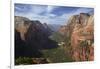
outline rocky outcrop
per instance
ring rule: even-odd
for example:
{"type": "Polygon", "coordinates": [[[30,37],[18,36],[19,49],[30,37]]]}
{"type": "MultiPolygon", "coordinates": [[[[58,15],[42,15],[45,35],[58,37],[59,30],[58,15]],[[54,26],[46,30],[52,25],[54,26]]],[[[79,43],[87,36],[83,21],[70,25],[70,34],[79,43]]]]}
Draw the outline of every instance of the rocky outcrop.
{"type": "Polygon", "coordinates": [[[22,57],[20,56],[25,57],[39,57],[43,54],[39,51],[42,49],[49,49],[57,47],[57,46],[56,42],[48,38],[49,36],[52,32],[48,27],[43,25],[40,21],[34,21],[24,17],[19,16],[15,16],[15,55],[16,59],[18,57],[22,57]]]}
{"type": "Polygon", "coordinates": [[[25,33],[27,33],[27,31],[31,23],[31,22],[28,18],[17,16],[15,16],[15,30],[19,32],[22,40],[25,40],[25,33]]]}
{"type": "Polygon", "coordinates": [[[71,45],[71,55],[73,58],[73,60],[78,61],[79,61],[94,60],[93,56],[94,58],[94,44],[93,46],[94,42],[94,26],[93,28],[94,24],[94,20],[93,15],[90,15],[86,13],[80,13],[79,15],[75,15],[70,18],[67,25],[66,25],[62,27],[61,27],[59,32],[64,35],[70,37],[71,45]]]}
{"type": "Polygon", "coordinates": [[[83,21],[82,27],[78,28],[79,27],[75,27],[72,33],[71,39],[71,43],[73,48],[73,59],[76,61],[81,61],[79,60],[84,61],[89,60],[93,60],[94,55],[93,51],[94,53],[93,49],[94,49],[93,45],[94,41],[93,43],[94,39],[94,33],[93,35],[94,31],[93,24],[94,20],[93,22],[93,16],[90,16],[86,22],[85,26],[84,27],[84,23],[83,21]]]}
{"type": "Polygon", "coordinates": [[[50,28],[49,24],[45,23],[43,23],[44,29],[46,29],[46,31],[45,32],[48,34],[46,35],[51,35],[54,31],[50,28]],[[47,33],[47,32],[48,32],[49,33],[47,33]]]}

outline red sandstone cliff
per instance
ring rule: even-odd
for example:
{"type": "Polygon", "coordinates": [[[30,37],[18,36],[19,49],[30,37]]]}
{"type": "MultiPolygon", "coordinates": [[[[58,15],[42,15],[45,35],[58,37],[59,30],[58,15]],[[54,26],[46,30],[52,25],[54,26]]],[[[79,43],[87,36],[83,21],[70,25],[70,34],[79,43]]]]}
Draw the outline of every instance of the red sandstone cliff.
{"type": "Polygon", "coordinates": [[[71,50],[70,53],[71,51],[71,55],[73,59],[73,60],[78,61],[90,61],[94,60],[94,20],[93,15],[89,15],[86,13],[80,13],[80,15],[75,15],[70,18],[67,25],[61,27],[59,30],[60,33],[69,37],[70,37],[71,43],[71,50]]]}

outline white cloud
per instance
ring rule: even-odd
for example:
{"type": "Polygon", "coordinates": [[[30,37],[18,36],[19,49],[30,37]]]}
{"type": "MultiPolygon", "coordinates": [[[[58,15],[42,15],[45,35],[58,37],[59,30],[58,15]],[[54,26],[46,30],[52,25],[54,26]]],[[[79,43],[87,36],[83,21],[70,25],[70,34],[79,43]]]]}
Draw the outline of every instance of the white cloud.
{"type": "Polygon", "coordinates": [[[48,15],[47,13],[47,17],[50,18],[55,18],[57,15],[49,13],[48,15]]]}
{"type": "Polygon", "coordinates": [[[32,6],[32,8],[30,12],[31,13],[36,14],[40,14],[46,12],[46,6],[42,6],[42,8],[39,4],[38,6],[32,6]]]}
{"type": "Polygon", "coordinates": [[[58,7],[52,6],[47,6],[47,12],[49,13],[53,11],[53,10],[57,8],[58,7]]]}
{"type": "Polygon", "coordinates": [[[73,14],[72,12],[73,15],[81,13],[87,13],[93,10],[93,9],[84,8],[81,8],[77,9],[73,14]]]}
{"type": "MultiPolygon", "coordinates": [[[[15,12],[15,15],[20,16],[26,17],[32,20],[38,20],[42,22],[43,23],[47,23],[52,24],[50,23],[55,24],[60,24],[64,22],[65,21],[64,18],[61,17],[51,13],[55,8],[56,8],[58,7],[50,6],[41,6],[43,7],[39,6],[32,6],[31,10],[26,14],[27,13],[19,12],[21,13],[15,12]],[[45,15],[40,15],[41,13],[45,13],[45,15]]],[[[17,9],[22,10],[20,8],[17,9]]]]}
{"type": "Polygon", "coordinates": [[[46,15],[41,15],[31,12],[30,12],[26,14],[24,13],[16,13],[17,16],[21,16],[26,17],[32,20],[38,20],[42,22],[42,23],[55,24],[62,24],[66,23],[68,16],[68,14],[64,14],[61,16],[57,16],[54,14],[49,13],[46,15]]]}
{"type": "MultiPolygon", "coordinates": [[[[32,9],[26,14],[22,12],[18,13],[16,12],[15,14],[18,16],[23,16],[28,18],[32,20],[38,20],[42,22],[43,23],[56,24],[66,24],[68,20],[70,17],[70,16],[78,14],[82,12],[86,13],[87,12],[92,11],[86,8],[82,8],[78,9],[75,11],[73,11],[69,13],[62,14],[61,16],[57,16],[57,15],[50,13],[56,8],[58,7],[50,6],[41,6],[43,7],[39,6],[32,6],[32,9]],[[45,13],[45,15],[40,15],[41,13],[45,13]]],[[[20,8],[16,7],[14,8],[16,8],[20,10],[20,8]]]]}
{"type": "Polygon", "coordinates": [[[51,12],[54,8],[52,6],[48,6],[47,9],[48,12],[51,12]]]}
{"type": "Polygon", "coordinates": [[[17,6],[15,6],[15,9],[19,10],[23,10],[17,6]]]}

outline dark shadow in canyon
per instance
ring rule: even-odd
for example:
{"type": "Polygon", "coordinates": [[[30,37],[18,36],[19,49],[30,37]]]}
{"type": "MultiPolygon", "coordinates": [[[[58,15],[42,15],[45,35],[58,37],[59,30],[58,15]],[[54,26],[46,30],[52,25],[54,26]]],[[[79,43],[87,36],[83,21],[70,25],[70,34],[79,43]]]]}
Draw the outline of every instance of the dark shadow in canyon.
{"type": "Polygon", "coordinates": [[[37,58],[42,57],[42,55],[41,50],[46,49],[48,49],[57,48],[58,46],[57,42],[54,41],[48,38],[48,34],[47,36],[46,33],[42,32],[41,30],[37,29],[34,30],[34,28],[32,24],[25,35],[25,41],[21,39],[20,32],[17,32],[15,29],[15,59],[19,57],[24,57],[37,58]]]}

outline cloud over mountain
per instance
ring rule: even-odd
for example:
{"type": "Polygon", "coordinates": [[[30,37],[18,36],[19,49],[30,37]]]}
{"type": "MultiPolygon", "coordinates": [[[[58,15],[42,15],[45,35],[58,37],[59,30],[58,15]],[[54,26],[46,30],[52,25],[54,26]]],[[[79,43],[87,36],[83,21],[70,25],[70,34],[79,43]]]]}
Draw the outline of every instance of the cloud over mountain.
{"type": "Polygon", "coordinates": [[[86,13],[91,12],[89,11],[93,11],[93,8],[87,8],[79,7],[75,7],[61,6],[52,6],[48,5],[50,6],[46,5],[39,5],[25,4],[17,4],[16,2],[15,7],[15,15],[17,16],[21,16],[26,17],[32,20],[38,20],[42,22],[43,23],[47,23],[52,24],[50,23],[55,24],[63,24],[67,21],[65,20],[68,20],[71,15],[75,15],[81,13],[81,12],[86,13]]]}

